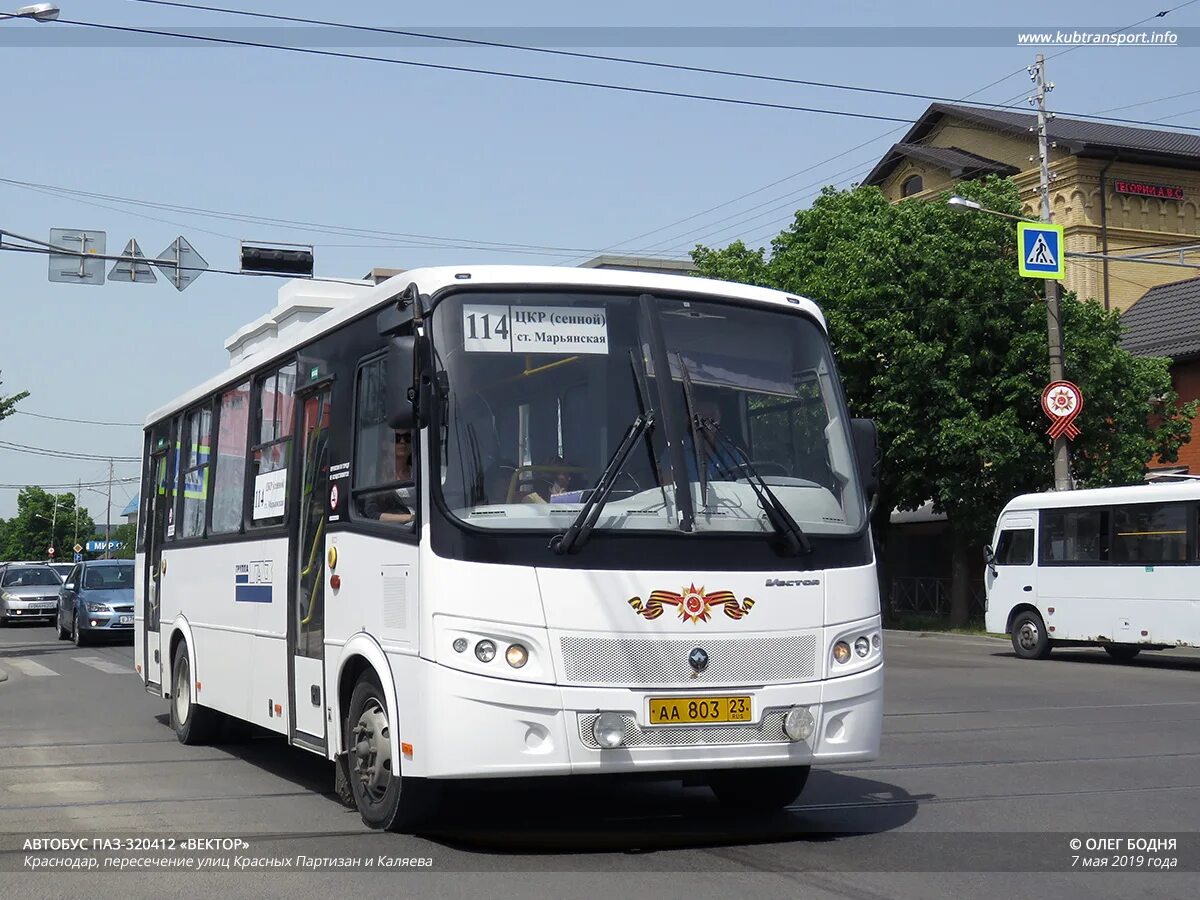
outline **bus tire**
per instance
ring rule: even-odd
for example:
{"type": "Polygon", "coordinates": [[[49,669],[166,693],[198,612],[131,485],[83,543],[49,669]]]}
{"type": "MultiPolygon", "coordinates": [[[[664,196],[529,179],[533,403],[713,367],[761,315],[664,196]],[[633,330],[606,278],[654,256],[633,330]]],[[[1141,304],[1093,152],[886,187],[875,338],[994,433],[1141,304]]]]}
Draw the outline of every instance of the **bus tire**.
{"type": "Polygon", "coordinates": [[[172,668],[170,711],[170,723],[179,741],[186,745],[206,744],[215,733],[219,725],[218,713],[191,701],[191,683],[192,677],[189,652],[186,641],[181,641],[174,657],[172,668]]]}
{"type": "Polygon", "coordinates": [[[1052,649],[1045,624],[1040,614],[1032,610],[1024,610],[1015,617],[1012,624],[1011,639],[1014,651],[1018,657],[1025,659],[1044,659],[1048,657],[1052,649]]]}
{"type": "Polygon", "coordinates": [[[359,677],[352,693],[344,726],[350,787],[354,802],[364,823],[370,828],[402,832],[411,831],[430,816],[433,806],[432,787],[421,780],[401,777],[399,761],[391,758],[391,731],[394,721],[379,679],[373,670],[368,670],[359,677]]]}
{"type": "Polygon", "coordinates": [[[1141,652],[1141,648],[1132,645],[1108,644],[1103,647],[1113,660],[1121,662],[1127,662],[1132,660],[1141,652]]]}
{"type": "Polygon", "coordinates": [[[781,809],[792,803],[804,789],[811,770],[810,766],[786,767],[720,771],[710,775],[709,786],[721,804],[727,808],[746,811],[769,812],[781,809]]]}

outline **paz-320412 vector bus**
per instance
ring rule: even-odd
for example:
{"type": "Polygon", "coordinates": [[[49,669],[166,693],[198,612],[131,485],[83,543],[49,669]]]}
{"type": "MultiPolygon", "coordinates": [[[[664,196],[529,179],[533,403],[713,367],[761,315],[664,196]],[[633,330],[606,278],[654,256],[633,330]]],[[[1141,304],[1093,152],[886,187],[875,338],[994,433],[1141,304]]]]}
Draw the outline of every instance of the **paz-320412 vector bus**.
{"type": "Polygon", "coordinates": [[[878,751],[882,713],[883,657],[875,563],[867,519],[876,441],[872,423],[849,418],[822,317],[813,302],[770,290],[687,277],[569,268],[471,267],[412,270],[319,317],[152,414],[147,420],[139,545],[136,665],[150,692],[169,698],[172,724],[183,743],[201,742],[221,715],[256,723],[335,761],[366,824],[410,828],[440,779],[645,772],[709,783],[722,802],[780,807],[797,797],[812,765],[872,759],[878,751]]]}

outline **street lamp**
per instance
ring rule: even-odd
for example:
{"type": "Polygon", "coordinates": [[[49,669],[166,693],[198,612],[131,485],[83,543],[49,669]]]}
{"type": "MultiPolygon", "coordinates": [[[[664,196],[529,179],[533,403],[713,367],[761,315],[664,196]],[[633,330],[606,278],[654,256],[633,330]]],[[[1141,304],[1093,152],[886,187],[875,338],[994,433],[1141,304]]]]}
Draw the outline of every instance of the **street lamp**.
{"type": "Polygon", "coordinates": [[[956,195],[948,198],[947,205],[954,209],[962,211],[981,212],[1016,221],[1039,221],[1028,217],[1013,215],[984,207],[976,201],[956,195]]]}
{"type": "Polygon", "coordinates": [[[68,498],[65,497],[59,498],[54,494],[50,495],[56,499],[52,507],[52,518],[48,518],[38,513],[33,513],[33,517],[42,519],[51,522],[50,546],[53,548],[55,540],[57,512],[58,506],[68,498]]]}
{"type": "Polygon", "coordinates": [[[58,19],[61,9],[53,3],[42,2],[29,5],[19,8],[15,13],[0,13],[0,20],[18,18],[31,19],[38,22],[49,22],[58,19]]]}

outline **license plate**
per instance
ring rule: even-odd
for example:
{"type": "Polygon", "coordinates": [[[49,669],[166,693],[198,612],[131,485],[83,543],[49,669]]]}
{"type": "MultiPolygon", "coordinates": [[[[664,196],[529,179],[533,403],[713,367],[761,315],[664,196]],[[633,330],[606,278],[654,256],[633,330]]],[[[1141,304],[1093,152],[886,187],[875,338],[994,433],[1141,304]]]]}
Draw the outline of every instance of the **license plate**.
{"type": "Polygon", "coordinates": [[[709,696],[679,698],[651,699],[649,709],[649,724],[654,725],[668,725],[737,722],[747,722],[751,720],[751,696],[709,696]]]}
{"type": "Polygon", "coordinates": [[[119,618],[119,624],[126,625],[133,624],[133,615],[121,615],[119,618]]]}
{"type": "Polygon", "coordinates": [[[39,603],[36,608],[45,610],[52,609],[56,608],[56,604],[52,602],[48,603],[39,603]]]}

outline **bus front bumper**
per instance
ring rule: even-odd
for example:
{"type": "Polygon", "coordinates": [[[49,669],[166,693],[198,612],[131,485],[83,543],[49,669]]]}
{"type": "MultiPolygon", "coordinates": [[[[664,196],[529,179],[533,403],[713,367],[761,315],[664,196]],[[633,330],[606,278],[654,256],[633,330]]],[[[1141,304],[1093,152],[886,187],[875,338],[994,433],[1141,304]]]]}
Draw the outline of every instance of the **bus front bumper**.
{"type": "Polygon", "coordinates": [[[670,773],[729,768],[824,765],[871,760],[878,755],[882,720],[883,664],[861,673],[815,682],[744,689],[728,687],[672,691],[568,687],[485,678],[421,660],[415,664],[420,673],[413,686],[422,698],[438,697],[437,704],[419,703],[410,708],[427,710],[401,723],[401,740],[414,749],[401,763],[405,772],[419,778],[473,778],[644,772],[670,773]],[[644,722],[647,698],[690,695],[751,695],[754,721],[735,725],[650,726],[644,722]],[[613,749],[600,749],[590,727],[599,712],[617,713],[626,723],[626,745],[613,749]],[[781,727],[786,711],[797,705],[808,709],[814,720],[812,735],[805,740],[788,740],[781,727]]]}

